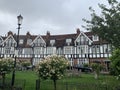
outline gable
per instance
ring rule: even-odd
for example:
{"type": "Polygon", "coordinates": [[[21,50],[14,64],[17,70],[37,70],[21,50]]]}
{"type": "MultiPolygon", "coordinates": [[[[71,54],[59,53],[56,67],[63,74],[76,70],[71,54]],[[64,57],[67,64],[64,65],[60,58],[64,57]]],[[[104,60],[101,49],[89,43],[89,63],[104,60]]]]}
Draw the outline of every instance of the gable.
{"type": "Polygon", "coordinates": [[[75,41],[76,44],[82,45],[86,45],[87,44],[88,45],[92,43],[93,41],[86,35],[82,32],[78,35],[78,36],[75,41]]]}
{"type": "Polygon", "coordinates": [[[46,44],[43,38],[39,35],[33,40],[33,42],[29,45],[34,46],[32,45],[37,46],[46,46],[46,44]]]}
{"type": "Polygon", "coordinates": [[[15,46],[16,44],[16,42],[12,35],[10,35],[0,44],[2,45],[11,46],[15,46]]]}

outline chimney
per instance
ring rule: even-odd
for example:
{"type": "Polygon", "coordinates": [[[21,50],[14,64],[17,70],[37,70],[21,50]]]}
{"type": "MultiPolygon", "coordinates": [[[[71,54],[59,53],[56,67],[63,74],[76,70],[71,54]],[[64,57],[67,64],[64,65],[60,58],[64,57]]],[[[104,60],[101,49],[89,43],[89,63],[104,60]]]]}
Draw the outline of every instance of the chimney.
{"type": "Polygon", "coordinates": [[[47,34],[46,34],[48,38],[50,35],[50,31],[47,31],[47,34]]]}
{"type": "Polygon", "coordinates": [[[8,36],[11,35],[13,35],[13,33],[14,32],[10,31],[8,32],[8,36]]]}
{"type": "Polygon", "coordinates": [[[78,27],[76,30],[77,34],[80,34],[80,29],[78,27]]]}
{"type": "Polygon", "coordinates": [[[29,31],[26,33],[27,38],[28,37],[32,36],[31,35],[29,31]]]}

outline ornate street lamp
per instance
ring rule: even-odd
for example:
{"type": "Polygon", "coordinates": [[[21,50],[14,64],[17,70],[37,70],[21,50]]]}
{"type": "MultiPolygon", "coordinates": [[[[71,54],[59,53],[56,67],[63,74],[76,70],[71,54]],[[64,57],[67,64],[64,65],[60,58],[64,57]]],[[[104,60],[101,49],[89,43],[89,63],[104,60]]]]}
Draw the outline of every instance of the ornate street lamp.
{"type": "Polygon", "coordinates": [[[18,29],[17,27],[18,31],[18,34],[16,40],[17,38],[16,42],[17,40],[16,50],[15,51],[15,55],[14,68],[12,75],[12,77],[11,86],[14,87],[15,77],[15,73],[16,65],[16,61],[18,54],[19,42],[19,36],[20,26],[22,23],[23,18],[20,14],[18,17],[17,15],[18,23],[18,29]]]}

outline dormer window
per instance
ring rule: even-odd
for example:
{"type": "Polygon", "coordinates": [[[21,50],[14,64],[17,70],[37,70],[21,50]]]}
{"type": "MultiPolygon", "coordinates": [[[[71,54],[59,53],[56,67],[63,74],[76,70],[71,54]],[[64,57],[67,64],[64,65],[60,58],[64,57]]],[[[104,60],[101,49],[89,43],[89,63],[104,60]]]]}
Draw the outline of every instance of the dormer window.
{"type": "Polygon", "coordinates": [[[23,39],[20,39],[19,42],[19,44],[23,44],[23,39]]]}
{"type": "Polygon", "coordinates": [[[72,39],[66,39],[67,46],[68,44],[69,46],[72,41],[72,39]]]}
{"type": "Polygon", "coordinates": [[[94,35],[92,36],[93,40],[94,41],[98,41],[99,39],[100,38],[96,35],[94,35]]]}
{"type": "Polygon", "coordinates": [[[55,44],[55,40],[50,40],[51,47],[52,46],[55,44]]]}
{"type": "Polygon", "coordinates": [[[32,41],[32,39],[27,39],[27,44],[30,44],[32,41]]]}

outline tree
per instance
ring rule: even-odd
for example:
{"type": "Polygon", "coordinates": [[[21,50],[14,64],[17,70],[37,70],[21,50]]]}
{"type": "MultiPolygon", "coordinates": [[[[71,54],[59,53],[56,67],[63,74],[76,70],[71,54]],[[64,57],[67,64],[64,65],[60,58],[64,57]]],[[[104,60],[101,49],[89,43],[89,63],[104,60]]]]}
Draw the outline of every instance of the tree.
{"type": "Polygon", "coordinates": [[[38,75],[40,79],[45,79],[43,80],[51,78],[49,79],[53,80],[54,84],[54,90],[56,90],[56,82],[57,80],[62,78],[66,69],[67,69],[68,64],[68,60],[64,57],[62,56],[53,55],[49,56],[42,60],[39,64],[37,70],[38,75]]]}
{"type": "Polygon", "coordinates": [[[95,77],[94,75],[95,79],[98,79],[100,72],[102,68],[102,65],[99,63],[92,63],[91,66],[94,72],[95,77]]]}
{"type": "Polygon", "coordinates": [[[5,76],[5,75],[9,73],[13,70],[14,64],[14,62],[12,58],[2,58],[4,59],[0,59],[0,74],[2,77],[2,83],[4,86],[5,76]]]}
{"type": "Polygon", "coordinates": [[[110,56],[111,64],[111,66],[110,64],[111,68],[111,72],[112,74],[117,76],[118,79],[120,79],[120,49],[116,49],[115,51],[114,49],[114,53],[113,51],[111,58],[110,56]]]}
{"type": "Polygon", "coordinates": [[[120,48],[120,3],[116,0],[108,0],[108,2],[109,6],[107,6],[103,4],[98,4],[98,5],[101,10],[101,14],[99,15],[97,15],[94,9],[93,10],[91,6],[89,9],[92,13],[91,14],[91,20],[89,20],[83,19],[83,22],[84,20],[87,24],[87,25],[82,27],[87,28],[85,29],[89,30],[96,34],[101,38],[104,40],[108,41],[111,44],[116,48],[120,48]]]}

